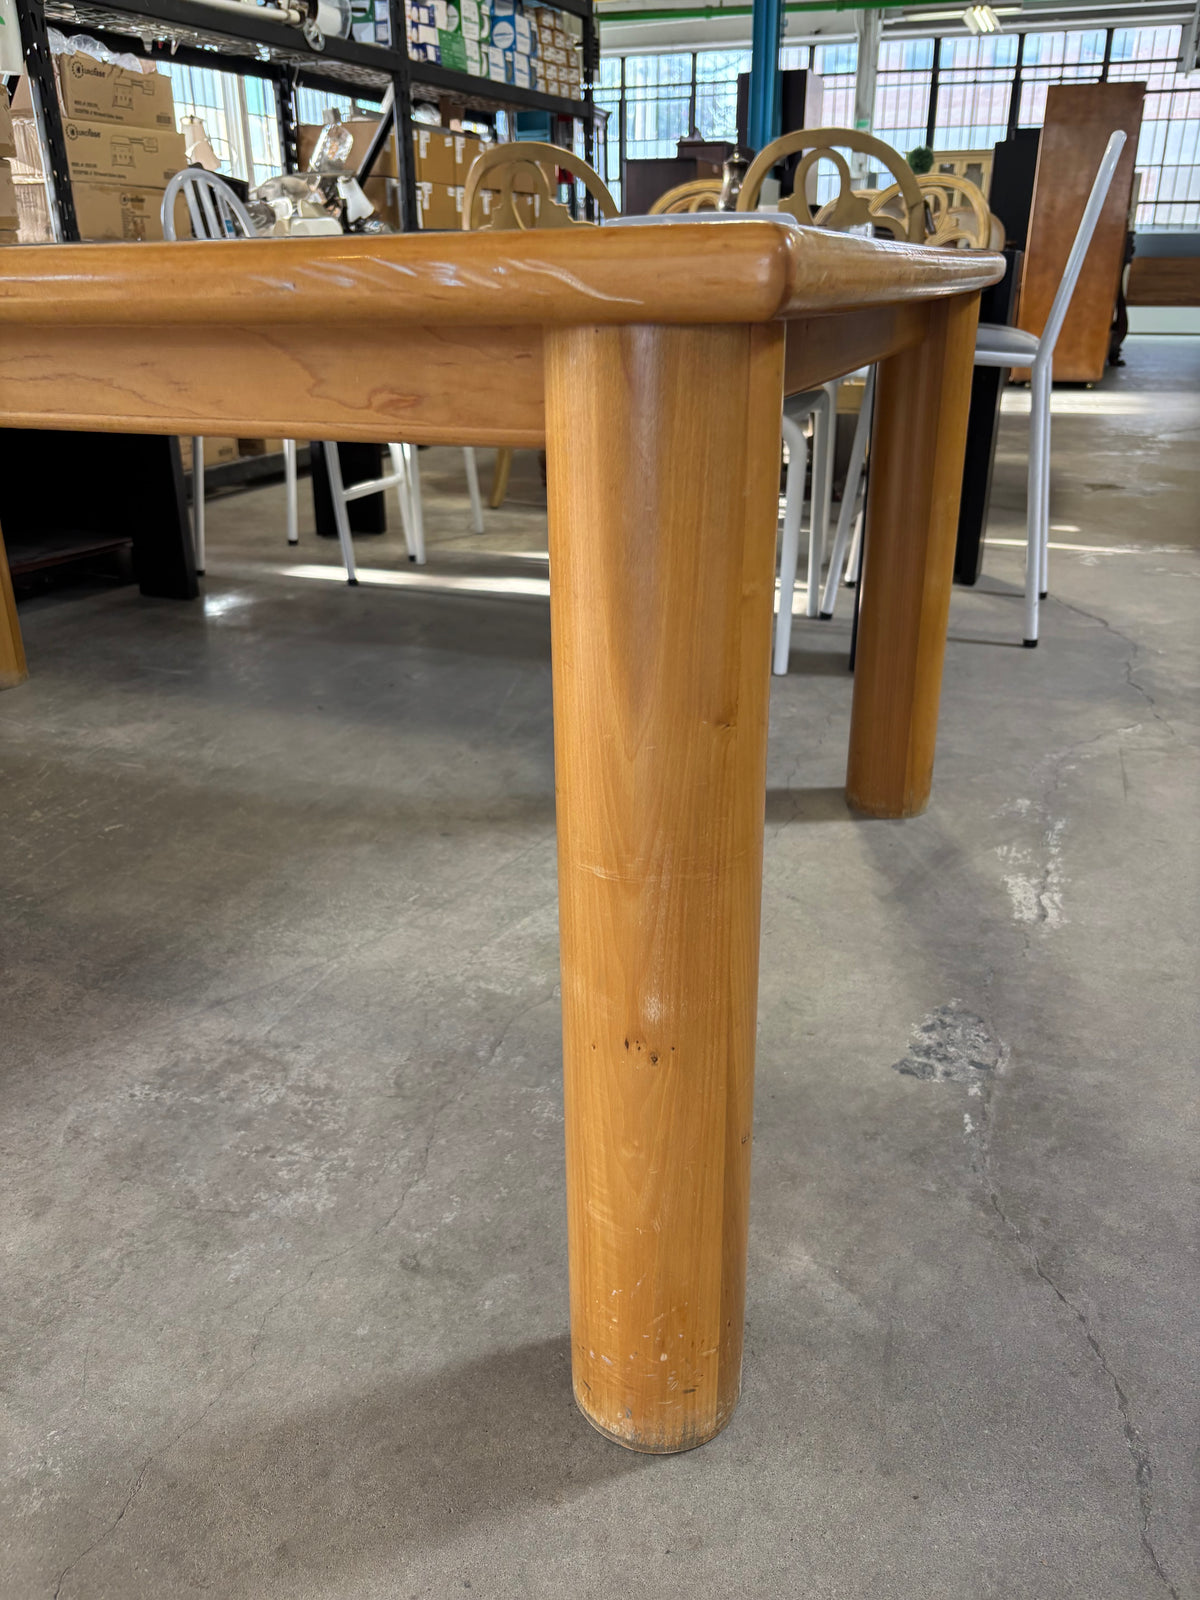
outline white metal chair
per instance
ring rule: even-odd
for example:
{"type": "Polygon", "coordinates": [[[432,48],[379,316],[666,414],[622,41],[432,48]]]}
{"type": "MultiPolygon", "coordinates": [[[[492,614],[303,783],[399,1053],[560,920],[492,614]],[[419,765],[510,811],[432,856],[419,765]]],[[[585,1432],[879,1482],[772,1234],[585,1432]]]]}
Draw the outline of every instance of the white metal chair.
{"type": "Polygon", "coordinates": [[[1088,249],[1127,137],[1120,129],[1109,137],[1062,276],[1041,335],[1002,325],[979,324],[975,356],[976,365],[1005,368],[1029,366],[1031,370],[1031,399],[1027,502],[1027,537],[1025,581],[1024,646],[1034,648],[1038,641],[1040,599],[1045,597],[1048,586],[1048,556],[1051,396],[1054,349],[1072,299],[1088,249]]]}
{"type": "MultiPolygon", "coordinates": [[[[1031,367],[1031,409],[1027,488],[1027,536],[1023,643],[1030,648],[1037,647],[1039,627],[1039,604],[1048,589],[1048,555],[1051,397],[1053,354],[1127,136],[1119,129],[1109,137],[1042,334],[1037,335],[1007,325],[979,324],[974,364],[1002,368],[1031,367]]],[[[850,466],[820,614],[832,617],[845,549],[843,522],[848,508],[856,502],[863,471],[870,414],[869,396],[865,395],[850,466]]]]}
{"type": "MultiPolygon", "coordinates": [[[[393,443],[388,445],[392,472],[345,488],[336,445],[330,443],[324,451],[335,523],[349,585],[357,582],[354,552],[347,509],[348,502],[395,487],[409,559],[423,565],[426,559],[417,447],[393,443]]],[[[164,193],[160,215],[165,239],[176,240],[175,215],[177,197],[183,193],[195,237],[215,240],[257,237],[254,221],[236,193],[217,176],[201,168],[188,167],[173,175],[164,193]]],[[[193,538],[196,567],[202,574],[205,568],[205,481],[202,437],[192,439],[193,473],[193,538]]],[[[298,545],[298,490],[296,441],[284,439],[287,543],[298,545]]],[[[482,507],[474,449],[464,448],[464,457],[474,532],[483,533],[482,507]]]]}

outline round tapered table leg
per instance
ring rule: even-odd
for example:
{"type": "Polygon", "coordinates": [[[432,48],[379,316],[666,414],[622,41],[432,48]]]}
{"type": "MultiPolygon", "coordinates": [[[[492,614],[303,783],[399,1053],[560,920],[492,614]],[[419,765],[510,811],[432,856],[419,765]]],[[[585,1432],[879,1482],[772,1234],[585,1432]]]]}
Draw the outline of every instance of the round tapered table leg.
{"type": "Polygon", "coordinates": [[[573,1373],[577,1402],[596,1428],[632,1449],[669,1453],[702,1444],[726,1424],[738,1400],[742,1351],[768,703],[784,339],[782,327],[588,328],[547,332],[545,358],[573,1373]]]}

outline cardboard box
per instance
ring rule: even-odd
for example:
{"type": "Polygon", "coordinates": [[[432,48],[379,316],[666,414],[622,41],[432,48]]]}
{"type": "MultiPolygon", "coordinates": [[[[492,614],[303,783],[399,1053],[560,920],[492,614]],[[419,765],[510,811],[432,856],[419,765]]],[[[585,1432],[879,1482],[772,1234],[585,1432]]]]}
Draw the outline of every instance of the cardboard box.
{"type": "MultiPolygon", "coordinates": [[[[203,460],[206,467],[237,460],[239,456],[237,439],[232,437],[211,437],[205,436],[203,440],[203,460]]],[[[190,436],[180,436],[179,443],[184,472],[192,471],[192,441],[190,436]]]]}
{"type": "Polygon", "coordinates": [[[16,192],[8,161],[0,161],[0,229],[7,231],[16,231],[18,227],[18,213],[16,192]]]}
{"type": "Polygon", "coordinates": [[[9,108],[7,94],[0,85],[0,159],[8,159],[13,157],[17,154],[14,135],[12,117],[9,108]]]}
{"type": "MultiPolygon", "coordinates": [[[[378,121],[367,119],[346,120],[343,125],[351,130],[354,140],[352,155],[347,165],[353,170],[364,157],[378,126],[378,121]]],[[[298,151],[301,171],[305,170],[324,124],[304,124],[298,129],[298,151]]],[[[397,174],[394,134],[380,152],[374,165],[373,175],[395,178],[397,174]]]]}
{"type": "Polygon", "coordinates": [[[452,187],[457,182],[458,170],[456,136],[442,129],[425,126],[413,126],[413,143],[417,178],[425,182],[452,187]]]}
{"type": "Polygon", "coordinates": [[[21,243],[34,243],[53,242],[54,235],[45,185],[40,181],[29,182],[19,181],[14,185],[18,220],[18,234],[21,243]]]}
{"type": "Polygon", "coordinates": [[[143,129],[175,131],[176,122],[171,81],[165,74],[132,72],[100,61],[84,52],[58,57],[57,66],[60,97],[65,118],[107,122],[143,129]]]}
{"type": "MultiPolygon", "coordinates": [[[[84,241],[114,240],[135,241],[160,240],[164,238],[161,219],[163,190],[129,185],[74,181],[72,190],[81,237],[84,241]]],[[[175,204],[175,229],[177,238],[187,239],[193,236],[185,199],[179,194],[175,204]]]]}
{"type": "Polygon", "coordinates": [[[111,182],[146,188],[164,188],[174,174],[186,165],[184,137],[177,133],[110,123],[66,119],[62,125],[72,179],[96,182],[111,182]]]}
{"type": "Polygon", "coordinates": [[[283,445],[282,439],[250,439],[240,438],[236,441],[240,457],[262,457],[268,455],[282,453],[283,445]]]}
{"type": "Polygon", "coordinates": [[[419,226],[424,229],[460,230],[462,226],[463,191],[461,187],[421,181],[417,186],[419,226]]]}
{"type": "Polygon", "coordinates": [[[464,185],[471,167],[482,152],[484,142],[474,135],[463,134],[455,136],[456,183],[464,185]]]}
{"type": "Polygon", "coordinates": [[[398,180],[374,174],[363,184],[363,192],[375,208],[375,215],[387,223],[397,231],[403,231],[399,199],[399,185],[398,180]]]}
{"type": "Polygon", "coordinates": [[[12,127],[13,141],[16,153],[12,161],[12,174],[18,182],[23,178],[42,181],[43,175],[41,154],[35,123],[32,116],[13,117],[12,127]]]}

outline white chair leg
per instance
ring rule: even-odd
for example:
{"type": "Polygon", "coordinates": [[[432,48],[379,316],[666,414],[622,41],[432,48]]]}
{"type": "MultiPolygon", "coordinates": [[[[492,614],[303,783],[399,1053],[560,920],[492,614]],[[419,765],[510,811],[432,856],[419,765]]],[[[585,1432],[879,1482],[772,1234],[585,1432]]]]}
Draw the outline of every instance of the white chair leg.
{"type": "Polygon", "coordinates": [[[775,639],[773,670],[776,675],[785,675],[788,669],[792,624],[792,610],[799,552],[800,527],[807,465],[807,442],[800,423],[784,415],[782,424],[783,435],[790,451],[786,485],[784,524],[781,553],[779,602],[775,639]]]}
{"type": "Polygon", "coordinates": [[[193,503],[192,512],[194,559],[197,574],[204,574],[206,567],[205,496],[205,473],[203,447],[203,438],[192,437],[192,485],[193,503]]]}
{"type": "Polygon", "coordinates": [[[484,531],[483,514],[475,452],[472,447],[464,447],[464,462],[471,508],[472,531],[481,535],[484,531]]]}
{"type": "Polygon", "coordinates": [[[414,560],[414,542],[412,524],[412,513],[409,489],[409,484],[404,445],[389,442],[387,446],[392,472],[397,478],[396,490],[403,534],[409,559],[414,560]]]}
{"type": "Polygon", "coordinates": [[[1026,647],[1035,647],[1038,641],[1039,602],[1042,556],[1042,517],[1045,504],[1045,456],[1046,436],[1042,408],[1047,401],[1045,377],[1042,370],[1036,370],[1032,376],[1028,473],[1027,482],[1027,530],[1025,576],[1024,629],[1023,640],[1026,647]]]}
{"type": "Polygon", "coordinates": [[[865,495],[855,519],[853,532],[847,564],[845,582],[849,585],[856,585],[860,582],[866,505],[865,495]]]}
{"type": "Polygon", "coordinates": [[[1042,449],[1042,495],[1040,525],[1040,551],[1039,598],[1045,598],[1048,592],[1049,504],[1051,467],[1051,426],[1052,368],[1048,367],[1042,409],[1043,444],[1042,449]]]}
{"type": "Polygon", "coordinates": [[[324,451],[336,529],[346,571],[347,584],[353,585],[357,583],[355,561],[337,443],[327,442],[324,451]]]}
{"type": "Polygon", "coordinates": [[[406,444],[401,447],[405,454],[409,486],[409,496],[413,535],[411,558],[416,564],[425,564],[426,558],[423,517],[423,507],[420,480],[419,454],[417,445],[406,444]]]}
{"type": "Polygon", "coordinates": [[[814,404],[812,434],[812,491],[810,509],[806,610],[807,617],[814,618],[819,614],[820,572],[828,520],[829,438],[832,431],[833,404],[828,387],[821,391],[814,404]]]}
{"type": "Polygon", "coordinates": [[[284,439],[282,443],[285,467],[286,523],[287,544],[294,546],[299,543],[298,520],[297,449],[295,440],[284,439]]]}
{"type": "Polygon", "coordinates": [[[838,589],[842,581],[843,567],[852,530],[858,527],[854,513],[862,478],[870,429],[876,368],[871,367],[865,383],[859,415],[856,424],[845,486],[820,611],[821,618],[831,619],[834,614],[838,589]]]}

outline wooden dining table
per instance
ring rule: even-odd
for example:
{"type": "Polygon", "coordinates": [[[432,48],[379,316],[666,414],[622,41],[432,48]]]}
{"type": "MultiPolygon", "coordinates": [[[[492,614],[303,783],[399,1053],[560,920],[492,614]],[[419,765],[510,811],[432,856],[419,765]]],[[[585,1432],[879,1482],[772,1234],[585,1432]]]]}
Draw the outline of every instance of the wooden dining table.
{"type": "MultiPolygon", "coordinates": [[[[886,243],[752,217],[738,224],[203,243],[16,247],[0,250],[0,427],[546,447],[547,462],[573,1376],[577,1404],[599,1431],[631,1449],[667,1453],[703,1444],[729,1421],[741,1384],[769,686],[783,397],[879,361],[865,565],[845,790],[850,806],[869,817],[908,818],[926,807],[931,783],[979,293],[1004,273],[1002,256],[886,243]]],[[[0,547],[0,676],[11,685],[26,673],[11,587],[0,547]]]]}

